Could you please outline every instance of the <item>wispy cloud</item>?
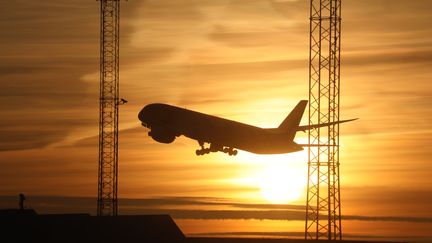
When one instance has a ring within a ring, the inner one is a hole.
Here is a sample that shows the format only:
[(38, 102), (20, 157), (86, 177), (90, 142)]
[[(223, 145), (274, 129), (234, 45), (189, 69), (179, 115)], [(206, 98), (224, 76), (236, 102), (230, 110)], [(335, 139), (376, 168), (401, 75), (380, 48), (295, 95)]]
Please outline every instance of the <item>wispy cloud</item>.
[[(205, 197), (166, 197), (164, 198), (132, 199), (120, 199), (120, 210), (122, 214), (168, 214), (177, 219), (222, 219), (231, 220), (235, 219), (280, 220), (304, 220), (305, 214), (305, 206), (299, 205), (288, 205), (235, 203), (228, 199)], [(38, 211), (45, 213), (49, 212), (51, 213), (80, 212), (80, 210), (90, 213), (94, 202), (94, 198), (64, 197), (50, 197), (34, 196), (29, 198), (31, 205)], [(345, 220), (370, 221), (406, 222), (421, 223), (432, 223), (432, 218), (424, 217), (379, 216), (345, 215), (341, 217)], [(0, 196), (3, 200), (2, 208), (13, 203), (18, 197), (4, 196)], [(177, 209), (186, 206), (192, 208), (203, 205), (203, 209)], [(204, 207), (211, 207), (215, 208), (213, 211)], [(323, 219), (326, 216), (322, 215)]]

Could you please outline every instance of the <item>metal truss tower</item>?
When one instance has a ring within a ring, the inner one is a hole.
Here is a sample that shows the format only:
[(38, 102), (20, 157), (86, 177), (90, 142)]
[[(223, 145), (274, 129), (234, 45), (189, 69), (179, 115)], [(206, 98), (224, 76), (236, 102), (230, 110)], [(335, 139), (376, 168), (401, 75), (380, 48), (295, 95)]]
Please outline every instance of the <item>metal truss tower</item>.
[[(309, 78), (309, 125), (334, 122), (339, 120), (340, 86), (340, 66), (341, 0), (310, 0), (310, 55)], [(308, 181), (305, 238), (313, 240), (342, 240), (341, 210), (339, 168), (339, 124), (310, 130), (308, 137), (309, 146), (308, 153)]]
[(119, 26), (120, 4), (120, 0), (100, 0), (101, 7), (100, 12), (100, 87), (99, 142), (99, 157), (98, 180), (98, 195), (97, 216), (113, 216), (117, 215), (117, 208), (118, 160), (118, 124), (119, 88)]

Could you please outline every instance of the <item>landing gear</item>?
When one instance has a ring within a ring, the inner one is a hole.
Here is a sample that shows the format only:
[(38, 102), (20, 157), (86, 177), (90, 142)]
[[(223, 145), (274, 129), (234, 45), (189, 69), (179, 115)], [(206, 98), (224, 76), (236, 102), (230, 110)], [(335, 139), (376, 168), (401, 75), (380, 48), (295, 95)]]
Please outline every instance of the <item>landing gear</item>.
[(210, 153), (210, 149), (209, 148), (205, 148), (204, 146), (204, 142), (200, 141), (198, 141), (199, 145), (202, 148), (197, 150), (196, 151), (196, 155), (199, 156)]
[(228, 152), (229, 155), (232, 156), (236, 156), (238, 153), (238, 151), (232, 148), (230, 148)]
[(196, 150), (196, 155), (199, 156), (206, 154), (208, 154), (211, 152), (216, 152), (220, 151), (229, 154), (230, 156), (234, 156), (237, 155), (238, 151), (233, 148), (229, 147), (218, 146), (213, 144), (211, 144), (209, 148), (205, 148), (204, 146), (204, 142), (199, 141), (199, 146), (200, 144), (201, 149)]
[(209, 154), (210, 153), (210, 149), (200, 149), (196, 150), (196, 155), (199, 156), (206, 154)]
[(233, 148), (228, 147), (224, 147), (226, 148), (223, 148), (222, 152), (229, 154), (231, 156), (236, 156), (238, 153), (238, 151)]

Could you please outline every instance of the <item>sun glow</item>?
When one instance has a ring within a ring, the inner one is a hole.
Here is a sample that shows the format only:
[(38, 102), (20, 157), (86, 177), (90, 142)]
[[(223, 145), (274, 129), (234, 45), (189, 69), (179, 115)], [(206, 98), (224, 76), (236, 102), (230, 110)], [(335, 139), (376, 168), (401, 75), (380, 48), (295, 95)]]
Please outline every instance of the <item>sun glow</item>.
[(244, 152), (240, 154), (241, 160), (248, 164), (254, 165), (254, 173), (250, 175), (249, 180), (240, 184), (258, 187), (262, 198), (271, 203), (278, 204), (290, 203), (302, 201), (306, 191), (307, 177), (307, 151), (300, 151), (302, 152), (280, 155), (264, 155), (262, 156)]
[(294, 167), (287, 165), (283, 165), (277, 164), (270, 166), (264, 170), (260, 179), (260, 188), (262, 196), (268, 201), (272, 203), (289, 203), (297, 200), (301, 198), (305, 189), (306, 178), (304, 178), (302, 169)]

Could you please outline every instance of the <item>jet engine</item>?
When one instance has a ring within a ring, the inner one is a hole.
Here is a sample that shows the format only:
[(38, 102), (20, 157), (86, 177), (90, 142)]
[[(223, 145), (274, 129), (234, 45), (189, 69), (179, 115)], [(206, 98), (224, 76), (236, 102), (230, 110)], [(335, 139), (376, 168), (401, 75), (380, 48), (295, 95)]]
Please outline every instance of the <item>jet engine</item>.
[(162, 143), (168, 144), (173, 142), (174, 141), (176, 136), (172, 134), (162, 130), (153, 129), (147, 134), (150, 136), (156, 141)]

